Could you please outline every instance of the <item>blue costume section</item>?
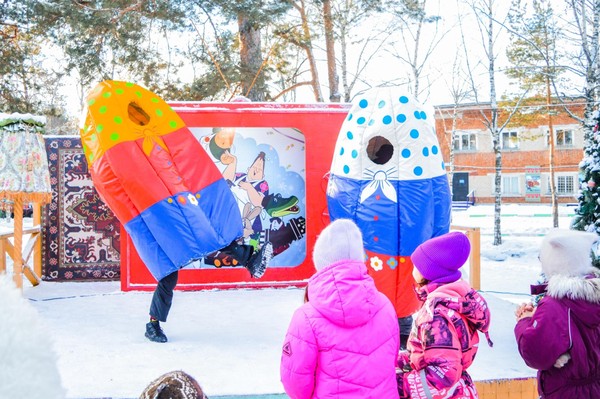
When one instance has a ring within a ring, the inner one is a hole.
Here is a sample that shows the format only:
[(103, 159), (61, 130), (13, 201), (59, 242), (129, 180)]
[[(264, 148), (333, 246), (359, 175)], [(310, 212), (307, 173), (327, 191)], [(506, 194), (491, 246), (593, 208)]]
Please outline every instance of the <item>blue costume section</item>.
[(442, 175), (431, 179), (403, 181), (390, 181), (397, 194), (397, 202), (389, 199), (378, 189), (362, 203), (356, 200), (372, 181), (366, 180), (357, 180), (331, 175), (329, 184), (336, 187), (334, 196), (328, 195), (328, 206), (331, 219), (346, 218), (352, 219), (362, 231), (365, 249), (374, 252), (394, 256), (410, 256), (416, 247), (426, 240), (447, 232), (451, 209), (450, 192), (446, 176)]
[(233, 214), (239, 214), (238, 207), (224, 180), (219, 180), (197, 193), (180, 193), (176, 196), (157, 203), (140, 214), (124, 226), (130, 236), (140, 256), (154, 277), (159, 280), (190, 263), (230, 244), (232, 237), (242, 236), (242, 223), (231, 223), (228, 219)]

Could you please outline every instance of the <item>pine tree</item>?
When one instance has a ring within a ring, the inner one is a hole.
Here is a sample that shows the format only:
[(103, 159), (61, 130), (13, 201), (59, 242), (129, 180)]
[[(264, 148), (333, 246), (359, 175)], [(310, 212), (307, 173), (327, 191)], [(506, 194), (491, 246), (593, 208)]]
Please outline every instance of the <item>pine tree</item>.
[[(580, 191), (578, 197), (579, 206), (576, 211), (576, 215), (573, 220), (571, 225), (572, 229), (585, 231), (594, 232), (600, 235), (600, 111), (595, 111), (593, 118), (596, 123), (594, 128), (592, 136), (588, 141), (584, 149), (584, 157), (580, 164), (580, 176), (581, 181), (580, 186)], [(600, 257), (594, 252), (592, 252), (593, 265), (600, 268)]]

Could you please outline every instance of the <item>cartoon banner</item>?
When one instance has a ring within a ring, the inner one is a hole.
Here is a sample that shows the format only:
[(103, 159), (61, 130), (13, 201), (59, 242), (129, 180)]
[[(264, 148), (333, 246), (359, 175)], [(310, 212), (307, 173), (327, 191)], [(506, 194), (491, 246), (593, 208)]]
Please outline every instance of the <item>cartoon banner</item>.
[[(291, 128), (251, 128), (216, 127), (212, 128), (191, 128), (192, 132), (221, 171), (237, 201), (244, 225), (243, 235), (245, 243), (261, 248), (266, 242), (272, 243), (274, 256), (270, 263), (279, 267), (294, 267), (302, 263), (306, 256), (306, 192), (305, 161), (305, 137), (299, 130)], [(204, 261), (196, 262), (188, 267), (194, 268), (205, 268), (214, 263), (205, 257)]]

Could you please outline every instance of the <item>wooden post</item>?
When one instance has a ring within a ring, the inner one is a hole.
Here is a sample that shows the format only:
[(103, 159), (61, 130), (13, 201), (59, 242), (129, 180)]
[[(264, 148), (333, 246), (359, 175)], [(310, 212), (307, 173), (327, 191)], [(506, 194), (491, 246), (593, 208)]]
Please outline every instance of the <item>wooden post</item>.
[(481, 270), (480, 272), (481, 259), (480, 228), (474, 227), (451, 226), (450, 229), (464, 231), (469, 239), (471, 246), (471, 250), (469, 258), (469, 284), (476, 290), (481, 290)]
[(470, 284), (475, 290), (479, 291), (481, 288), (481, 266), (480, 232), (480, 228), (476, 228), (469, 230), (470, 235), (469, 238), (471, 242), (470, 268), (469, 279)]
[(21, 196), (15, 196), (13, 207), (14, 217), (14, 243), (12, 260), (13, 258), (13, 280), (18, 288), (22, 290), (22, 247), (23, 225), (23, 202)]
[(0, 274), (5, 273), (6, 273), (6, 254), (7, 256), (6, 249), (5, 239), (0, 237)]

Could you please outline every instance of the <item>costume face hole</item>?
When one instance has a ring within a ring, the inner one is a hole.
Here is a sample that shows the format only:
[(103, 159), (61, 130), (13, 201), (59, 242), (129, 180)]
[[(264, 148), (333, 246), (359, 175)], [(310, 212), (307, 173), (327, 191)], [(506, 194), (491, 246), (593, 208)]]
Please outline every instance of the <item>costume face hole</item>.
[(144, 126), (148, 124), (150, 120), (150, 118), (146, 112), (135, 102), (130, 102), (128, 106), (128, 113), (129, 119), (140, 126)]
[(394, 152), (394, 148), (390, 141), (385, 138), (381, 136), (375, 136), (369, 140), (366, 151), (368, 156), (371, 161), (377, 164), (382, 165), (386, 164), (392, 157)]

